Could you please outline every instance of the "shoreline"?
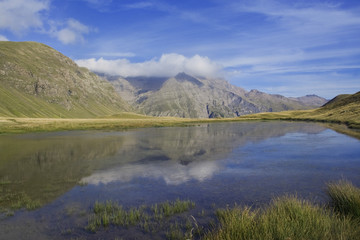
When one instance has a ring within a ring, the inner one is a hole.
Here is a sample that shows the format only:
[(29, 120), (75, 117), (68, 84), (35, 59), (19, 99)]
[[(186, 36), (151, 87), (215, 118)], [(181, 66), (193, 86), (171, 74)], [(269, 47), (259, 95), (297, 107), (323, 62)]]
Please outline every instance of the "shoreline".
[(16, 134), (40, 132), (72, 131), (75, 130), (103, 130), (116, 131), (140, 128), (157, 127), (181, 127), (192, 126), (195, 124), (223, 122), (235, 122), (258, 121), (284, 121), (309, 122), (330, 124), (343, 133), (360, 137), (360, 122), (335, 119), (328, 119), (316, 117), (313, 118), (306, 116), (311, 112), (307, 111), (284, 111), (286, 112), (268, 113), (260, 113), (231, 118), (199, 119), (168, 117), (153, 117), (145, 116), (137, 118), (115, 118), (111, 117), (95, 118), (31, 118), (9, 117), (0, 117), (0, 135), (9, 134)]

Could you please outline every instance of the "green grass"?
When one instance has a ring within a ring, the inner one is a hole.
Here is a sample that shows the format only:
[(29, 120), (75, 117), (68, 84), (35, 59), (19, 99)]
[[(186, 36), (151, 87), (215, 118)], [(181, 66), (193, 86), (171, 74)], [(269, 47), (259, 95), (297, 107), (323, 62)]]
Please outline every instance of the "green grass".
[(1, 77), (0, 82), (0, 116), (21, 117), (83, 118), (94, 118), (98, 116), (118, 114), (123, 111), (130, 111), (135, 110), (121, 98), (109, 82), (96, 76), (95, 74), (84, 68), (80, 68), (70, 59), (46, 45), (34, 42), (0, 42), (0, 73)]
[(178, 199), (173, 202), (166, 201), (166, 202), (158, 204), (153, 205), (151, 208), (155, 216), (162, 218), (162, 216), (168, 217), (173, 215), (187, 211), (190, 209), (195, 207), (195, 203), (188, 200), (184, 201), (182, 201), (179, 199)]
[(8, 216), (10, 212), (12, 216), (14, 210), (22, 209), (33, 210), (39, 208), (41, 205), (39, 201), (31, 199), (25, 192), (13, 192), (7, 188), (7, 187), (14, 183), (7, 178), (3, 178), (1, 179), (0, 180), (0, 213), (7, 213)]
[(327, 190), (327, 194), (328, 194), (331, 200), (330, 204), (335, 210), (341, 214), (351, 216), (351, 217), (360, 219), (360, 189), (356, 187), (349, 182), (345, 180), (340, 180), (339, 182), (333, 183), (328, 184)]
[(151, 117), (137, 114), (123, 113), (124, 114), (115, 115), (114, 117), (102, 118), (76, 119), (72, 118), (65, 119), (47, 118), (22, 118), (0, 117), (0, 134), (15, 133), (42, 132), (64, 131), (71, 130), (116, 130), (114, 131), (136, 128), (156, 127), (191, 126), (195, 124), (218, 122), (226, 122), (243, 121), (236, 118), (222, 119), (192, 119), (186, 118), (164, 117)]
[(95, 233), (100, 227), (109, 227), (110, 225), (127, 227), (136, 225), (146, 232), (160, 231), (163, 226), (168, 225), (163, 221), (173, 216), (186, 212), (195, 207), (195, 203), (191, 201), (178, 199), (172, 202), (168, 201), (150, 206), (146, 206), (144, 205), (136, 208), (124, 209), (122, 206), (115, 202), (107, 201), (105, 203), (95, 202), (92, 210), (93, 212), (88, 218), (88, 224), (86, 229)]
[[(186, 126), (203, 123), (220, 122), (251, 121), (277, 120), (292, 121), (311, 121), (341, 124), (345, 124), (350, 128), (345, 128), (338, 125), (333, 125), (336, 131), (358, 137), (360, 137), (360, 132), (349, 129), (351, 128), (360, 129), (360, 102), (359, 100), (360, 92), (355, 94), (339, 98), (338, 102), (334, 100), (331, 104), (315, 110), (291, 111), (252, 114), (234, 118), (210, 119), (196, 119), (168, 117), (152, 117), (129, 112), (121, 112), (114, 115), (110, 115), (102, 117), (90, 118), (38, 118), (12, 117), (4, 115), (0, 119), (0, 133), (16, 133), (53, 131), (74, 130), (122, 130), (132, 128), (155, 127)], [(55, 110), (52, 112), (46, 112), (51, 108), (39, 105), (39, 109), (44, 109), (43, 115), (47, 115), (51, 116), (62, 112)], [(19, 110), (20, 106), (15, 108)], [(10, 98), (8, 102), (12, 102)]]
[(220, 223), (219, 227), (212, 230), (205, 235), (203, 239), (217, 239), (222, 240), (229, 239), (261, 239), (265, 240), (276, 239), (289, 239), (293, 240), (302, 239), (322, 239), (326, 240), (349, 239), (360, 239), (360, 219), (358, 214), (360, 207), (360, 189), (345, 181), (340, 182), (328, 185), (328, 193), (331, 198), (332, 208), (316, 205), (308, 201), (300, 199), (294, 196), (287, 196), (274, 199), (270, 205), (264, 209), (252, 209), (248, 207), (235, 206), (234, 208), (221, 209), (216, 212)]
[(20, 209), (33, 210), (38, 209), (41, 205), (41, 204), (38, 200), (34, 200), (30, 198), (25, 192), (13, 193), (4, 191), (0, 186), (0, 194), (1, 192), (0, 199), (0, 212), (6, 212)]
[(345, 124), (351, 128), (360, 129), (360, 92), (350, 95), (341, 95), (335, 98), (326, 105), (320, 108), (311, 110), (287, 111), (279, 112), (265, 113), (261, 113), (242, 116), (238, 119), (247, 120), (281, 120), (304, 121), (326, 122), (329, 123), (340, 123)]

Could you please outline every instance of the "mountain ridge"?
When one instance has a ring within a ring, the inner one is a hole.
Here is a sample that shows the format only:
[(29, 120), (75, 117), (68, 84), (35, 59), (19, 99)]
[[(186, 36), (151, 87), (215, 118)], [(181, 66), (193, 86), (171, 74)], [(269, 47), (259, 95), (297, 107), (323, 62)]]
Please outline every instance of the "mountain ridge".
[(271, 112), (298, 109), (307, 109), (323, 105), (327, 100), (316, 96), (305, 96), (301, 98), (287, 98), (283, 96), (264, 93), (257, 90), (247, 91), (231, 84), (224, 79), (197, 77), (181, 72), (171, 78), (159, 77), (133, 77), (125, 78), (94, 73), (85, 68), (79, 67), (69, 58), (49, 46), (35, 42), (0, 42), (0, 116), (27, 117), (50, 117), (89, 118), (114, 115), (124, 112), (139, 112), (147, 115), (158, 116), (170, 116), (186, 118), (204, 118), (235, 117), (247, 114), (269, 111)]
[(298, 110), (309, 109), (322, 106), (328, 100), (314, 95), (309, 95), (297, 98), (289, 98), (276, 94), (268, 94), (254, 89), (248, 92), (240, 87), (235, 86), (223, 79), (195, 77), (182, 72), (175, 76), (166, 79), (161, 77), (161, 83), (155, 82), (156, 87), (149, 87), (151, 84), (151, 78), (145, 77), (137, 77), (127, 78), (111, 76), (105, 76), (113, 85), (118, 93), (123, 96), (126, 101), (141, 112), (148, 115), (157, 116), (168, 116), (198, 118), (232, 117), (261, 112), (271, 112), (289, 110)]

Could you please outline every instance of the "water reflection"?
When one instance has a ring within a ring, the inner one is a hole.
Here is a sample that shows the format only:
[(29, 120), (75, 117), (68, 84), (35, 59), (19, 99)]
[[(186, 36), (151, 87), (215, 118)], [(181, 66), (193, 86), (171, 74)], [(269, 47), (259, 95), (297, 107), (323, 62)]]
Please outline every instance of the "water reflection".
[(137, 177), (163, 179), (167, 184), (176, 185), (192, 180), (203, 181), (211, 177), (223, 168), (222, 164), (213, 160), (223, 159), (231, 152), (234, 147), (250, 142), (280, 136), (290, 132), (298, 132), (315, 133), (323, 131), (325, 128), (319, 125), (303, 123), (299, 124), (273, 122), (269, 123), (243, 123), (207, 124), (195, 127), (144, 129), (126, 132), (70, 132), (5, 136), (0, 136), (0, 180), (9, 183), (3, 186), (2, 190), (15, 193), (24, 193), (31, 198), (39, 201), (44, 204), (58, 197), (73, 187), (80, 181), (91, 184), (108, 183), (114, 181), (128, 182)]
[(234, 148), (245, 144), (249, 142), (254, 142), (273, 137), (278, 137), (291, 132), (318, 133), (325, 129), (323, 126), (311, 124), (296, 124), (288, 123), (272, 122), (270, 123), (234, 123), (203, 125), (197, 127), (181, 128), (153, 129), (149, 129), (133, 133), (126, 138), (126, 142), (115, 156), (117, 164), (114, 167), (97, 172), (90, 176), (83, 178), (82, 181), (91, 184), (106, 184), (114, 181), (129, 182), (138, 177), (157, 179), (162, 179), (167, 185), (178, 185), (191, 180), (202, 181), (210, 178), (215, 174), (224, 168), (223, 162), (214, 160), (224, 159)]
[[(117, 237), (129, 238), (143, 232), (135, 229), (107, 228), (98, 235), (87, 232), (84, 228), (88, 220), (85, 214), (96, 201), (114, 200), (126, 207), (148, 205), (178, 198), (187, 198), (196, 202), (195, 216), (199, 222), (208, 223), (209, 217), (213, 216), (213, 203), (218, 207), (224, 207), (235, 203), (246, 204), (256, 207), (269, 202), (272, 197), (295, 192), (301, 196), (309, 199), (313, 196), (320, 197), (326, 182), (345, 177), (356, 185), (360, 183), (360, 141), (336, 133), (322, 125), (309, 123), (273, 122), (252, 122), (250, 123), (229, 123), (205, 124), (194, 127), (170, 128), (153, 128), (119, 132), (70, 132), (5, 136), (0, 136), (0, 207), (7, 207), (3, 197), (5, 193), (8, 201), (22, 192), (32, 199), (47, 205), (33, 212), (18, 211), (13, 218), (0, 219), (0, 235), (5, 239), (20, 239), (24, 237), (31, 239), (68, 239), (72, 238), (97, 239), (113, 239)], [(211, 213), (196, 215), (202, 209), (211, 210)], [(81, 187), (75, 187), (80, 182), (89, 184)], [(70, 229), (70, 234), (62, 235)]]
[(111, 169), (97, 172), (90, 176), (82, 179), (82, 182), (90, 184), (105, 184), (116, 181), (123, 182), (129, 182), (138, 177), (143, 178), (160, 179), (164, 180), (167, 185), (178, 185), (191, 180), (203, 181), (211, 177), (215, 173), (219, 171), (222, 167), (218, 162), (201, 161), (199, 162), (192, 162), (186, 165), (178, 164), (175, 162), (160, 162), (137, 164), (139, 163), (129, 164)]
[[(122, 135), (93, 134), (81, 133), (54, 133), (50, 134), (35, 134), (11, 136), (0, 136), (0, 181), (5, 182), (0, 189), (3, 193), (7, 192), (9, 196), (16, 198), (19, 193), (24, 194), (34, 201), (38, 201), (42, 204), (49, 202), (58, 197), (76, 185), (80, 179), (92, 173), (94, 169), (100, 168), (110, 164), (107, 160), (111, 156), (115, 156), (123, 144), (124, 138)], [(0, 202), (3, 205), (7, 203)], [(7, 202), (11, 202), (10, 198)]]

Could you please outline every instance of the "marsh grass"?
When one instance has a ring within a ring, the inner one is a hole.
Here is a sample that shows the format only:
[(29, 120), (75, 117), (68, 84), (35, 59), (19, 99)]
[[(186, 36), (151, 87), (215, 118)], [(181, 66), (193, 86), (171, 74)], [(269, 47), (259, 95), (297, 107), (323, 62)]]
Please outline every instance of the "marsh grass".
[[(195, 203), (191, 201), (178, 199), (172, 202), (168, 201), (150, 206), (143, 205), (139, 207), (135, 208), (124, 209), (122, 206), (115, 202), (111, 201), (106, 201), (105, 203), (95, 202), (92, 211), (93, 212), (88, 218), (88, 224), (86, 229), (95, 233), (100, 227), (109, 227), (109, 225), (126, 227), (137, 226), (146, 232), (156, 232), (161, 231), (162, 228), (167, 225), (166, 220), (171, 217), (185, 212), (195, 207)], [(186, 226), (185, 222), (184, 226)]]
[(263, 210), (258, 209), (254, 210), (248, 207), (236, 207), (232, 209), (224, 209), (217, 212), (220, 223), (220, 228), (207, 234), (204, 239), (290, 239), (322, 239), (326, 240), (333, 239), (357, 239), (360, 233), (359, 226), (349, 218), (339, 216), (331, 212), (304, 200), (300, 200), (291, 196), (275, 199), (267, 209)]
[[(8, 188), (12, 183), (11, 181), (4, 179), (6, 180), (1, 180), (0, 185), (0, 212), (5, 212), (7, 216), (11, 216), (14, 215), (14, 210), (23, 209), (30, 210), (34, 210), (40, 207), (41, 203), (37, 200), (32, 199), (24, 192), (19, 192), (15, 193), (8, 189)], [(10, 213), (12, 214), (7, 214)]]
[(0, 134), (9, 133), (43, 132), (75, 130), (125, 130), (135, 128), (158, 127), (183, 126), (189, 126), (195, 123), (203, 123), (212, 122), (216, 120), (200, 119), (187, 119), (171, 117), (155, 117), (133, 118), (103, 118), (81, 119), (70, 119), (48, 118), (8, 118), (0, 117)]
[(180, 199), (176, 199), (173, 203), (168, 201), (158, 204), (151, 206), (151, 209), (154, 214), (155, 218), (160, 218), (167, 217), (180, 213), (187, 211), (190, 209), (195, 207), (195, 203), (191, 201), (188, 200), (182, 201)]
[(346, 180), (341, 180), (334, 183), (329, 183), (327, 187), (327, 193), (331, 200), (329, 205), (334, 208), (334, 210), (341, 214), (349, 216), (353, 218), (358, 218), (360, 221), (360, 189), (354, 186), (353, 184)]
[(206, 234), (204, 239), (265, 239), (289, 239), (293, 240), (300, 239), (318, 239), (322, 240), (341, 239), (360, 239), (360, 217), (359, 213), (360, 205), (360, 189), (355, 187), (347, 181), (342, 180), (336, 183), (329, 184), (327, 192), (331, 199), (330, 208), (323, 206), (313, 204), (308, 201), (300, 199), (294, 196), (286, 196), (274, 199), (268, 207), (263, 209), (252, 209), (248, 207), (235, 206), (234, 208), (229, 208), (217, 210), (217, 216), (219, 220), (219, 226)]

